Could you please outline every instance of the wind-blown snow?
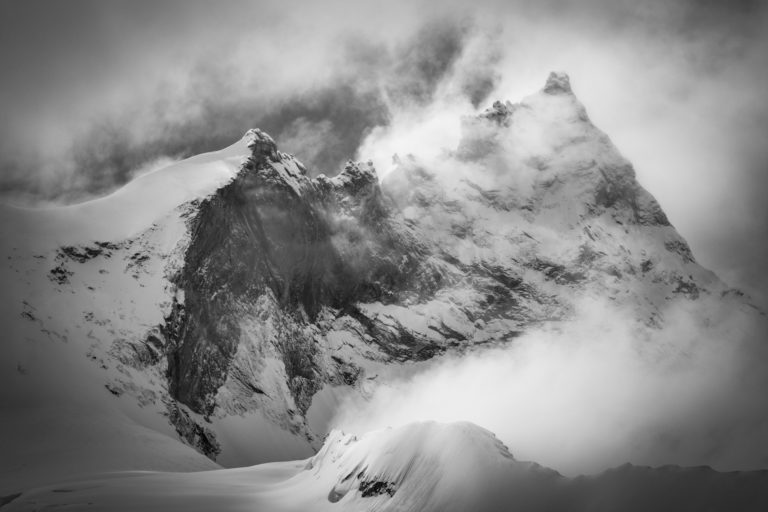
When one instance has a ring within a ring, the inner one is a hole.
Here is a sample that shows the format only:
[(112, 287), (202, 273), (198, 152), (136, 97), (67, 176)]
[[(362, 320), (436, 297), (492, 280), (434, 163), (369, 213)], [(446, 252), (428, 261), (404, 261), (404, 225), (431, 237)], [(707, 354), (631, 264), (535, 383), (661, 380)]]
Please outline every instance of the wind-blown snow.
[(75, 205), (50, 208), (20, 208), (2, 205), (0, 215), (0, 236), (4, 247), (27, 247), (35, 251), (49, 250), (62, 245), (74, 245), (91, 241), (119, 241), (135, 236), (163, 218), (175, 208), (189, 201), (206, 197), (235, 177), (243, 162), (251, 154), (245, 138), (222, 150), (198, 155), (138, 177), (113, 193), (103, 197)]

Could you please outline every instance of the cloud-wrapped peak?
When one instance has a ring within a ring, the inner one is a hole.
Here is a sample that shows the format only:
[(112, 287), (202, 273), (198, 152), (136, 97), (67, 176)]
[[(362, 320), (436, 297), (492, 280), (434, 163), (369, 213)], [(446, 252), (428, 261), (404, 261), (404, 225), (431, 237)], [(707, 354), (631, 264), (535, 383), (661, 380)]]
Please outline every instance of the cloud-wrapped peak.
[(556, 72), (554, 71), (550, 73), (544, 88), (543, 92), (554, 95), (559, 94), (572, 94), (569, 76), (563, 72)]

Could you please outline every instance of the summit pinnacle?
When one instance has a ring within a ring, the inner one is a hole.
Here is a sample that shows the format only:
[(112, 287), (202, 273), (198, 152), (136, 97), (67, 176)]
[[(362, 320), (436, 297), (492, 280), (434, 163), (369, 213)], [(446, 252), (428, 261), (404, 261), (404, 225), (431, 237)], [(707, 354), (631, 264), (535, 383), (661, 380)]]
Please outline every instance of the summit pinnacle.
[(543, 92), (553, 95), (566, 93), (565, 94), (572, 93), (569, 77), (565, 72), (551, 72), (544, 87)]

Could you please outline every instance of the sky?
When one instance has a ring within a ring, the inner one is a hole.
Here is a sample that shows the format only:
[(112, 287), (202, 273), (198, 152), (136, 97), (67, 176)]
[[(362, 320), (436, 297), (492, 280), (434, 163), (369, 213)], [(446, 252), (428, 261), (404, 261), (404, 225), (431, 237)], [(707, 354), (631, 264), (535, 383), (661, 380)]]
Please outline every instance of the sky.
[(541, 88), (550, 70), (565, 70), (592, 119), (634, 164), (640, 182), (655, 195), (700, 262), (765, 305), (767, 301), (768, 203), (763, 197), (768, 187), (768, 86), (768, 10), (761, 1), (520, 0), (352, 2), (201, 1), (119, 2), (113, 0), (54, 2), (0, 2), (0, 111), (0, 201), (24, 205), (78, 202), (113, 190), (136, 176), (180, 158), (230, 145), (250, 127), (259, 126), (275, 136), (281, 149), (296, 154), (315, 173), (334, 174), (347, 158), (372, 159), (384, 173), (392, 153), (434, 152), (457, 143), (460, 117), (487, 107), (496, 99), (516, 101)]

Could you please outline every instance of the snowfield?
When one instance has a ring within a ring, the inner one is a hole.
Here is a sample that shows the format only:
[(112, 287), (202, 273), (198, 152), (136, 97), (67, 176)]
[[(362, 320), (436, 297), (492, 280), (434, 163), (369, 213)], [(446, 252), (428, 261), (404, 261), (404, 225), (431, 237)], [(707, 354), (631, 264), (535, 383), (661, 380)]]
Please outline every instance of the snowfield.
[(434, 511), (467, 510), (495, 510), (496, 495), (515, 482), (524, 482), (531, 478), (551, 479), (558, 477), (555, 473), (530, 464), (516, 462), (501, 443), (488, 432), (470, 424), (447, 424), (425, 423), (368, 433), (360, 438), (336, 431), (329, 435), (322, 449), (312, 458), (301, 461), (271, 463), (245, 468), (188, 473), (159, 473), (145, 472), (113, 473), (89, 479), (75, 480), (25, 492), (6, 507), (8, 511), (65, 509), (69, 510), (152, 511), (238, 511), (269, 510), (273, 511), (406, 510)]
[(768, 472), (738, 473), (717, 473), (708, 468), (685, 469), (673, 467), (654, 470), (626, 465), (598, 476), (569, 479), (537, 464), (517, 461), (491, 433), (470, 423), (443, 424), (429, 422), (370, 432), (359, 438), (333, 430), (316, 456), (300, 461), (271, 463), (245, 468), (186, 473), (128, 472), (68, 481), (5, 497), (7, 512), (34, 510), (145, 512), (318, 511), (359, 511), (482, 512), (517, 510), (584, 511), (592, 510), (653, 511), (708, 510), (760, 510), (767, 502), (765, 489), (768, 484)]

